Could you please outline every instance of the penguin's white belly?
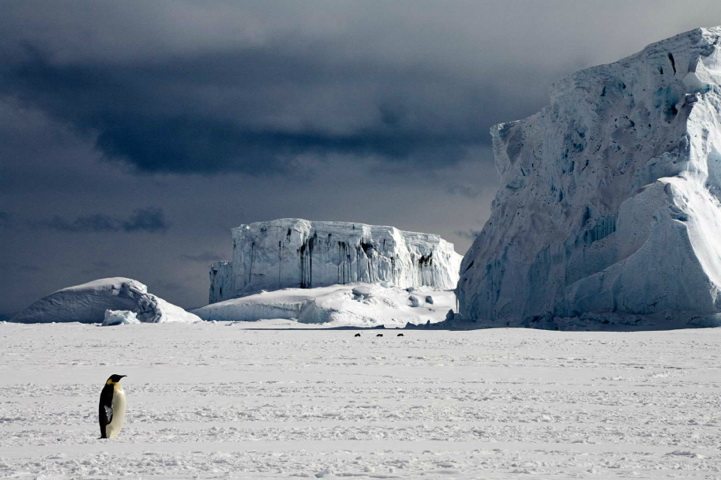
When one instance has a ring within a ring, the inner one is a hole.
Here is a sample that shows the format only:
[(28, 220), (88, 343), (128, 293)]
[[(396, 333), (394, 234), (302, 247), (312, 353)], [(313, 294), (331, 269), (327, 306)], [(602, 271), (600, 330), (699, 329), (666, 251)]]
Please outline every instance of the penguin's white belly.
[(115, 386), (112, 403), (112, 410), (113, 412), (111, 422), (106, 427), (106, 432), (107, 438), (113, 439), (117, 437), (124, 424), (126, 408), (126, 399), (125, 394), (122, 388), (118, 383)]

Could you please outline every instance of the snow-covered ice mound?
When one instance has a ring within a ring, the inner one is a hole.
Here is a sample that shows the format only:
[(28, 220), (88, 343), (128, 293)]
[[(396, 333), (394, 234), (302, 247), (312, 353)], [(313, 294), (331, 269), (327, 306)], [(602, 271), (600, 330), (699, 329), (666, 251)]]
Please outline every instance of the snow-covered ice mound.
[(495, 157), (502, 185), (493, 204), (492, 216), (464, 258), (457, 292), (462, 316), (486, 326), (503, 325), (547, 326), (564, 324), (559, 318), (579, 318), (593, 328), (594, 321), (655, 325), (661, 328), (677, 328), (692, 325), (716, 325), (721, 305), (721, 52), (721, 27), (694, 30), (649, 46), (641, 52), (615, 63), (586, 69), (560, 81), (551, 88), (551, 104), (528, 119), (497, 125), (492, 130)]
[(106, 310), (104, 315), (104, 319), (101, 326), (114, 326), (121, 325), (136, 324), (140, 323), (135, 313), (131, 311), (123, 310)]
[(345, 222), (311, 221), (300, 219), (281, 219), (238, 226), (232, 230), (233, 244), (233, 262), (219, 262), (212, 266), (210, 272), (211, 283), (209, 301), (213, 303), (266, 290), (277, 290), (285, 288), (311, 288), (359, 282), (381, 284), (403, 288), (428, 286), (437, 289), (454, 289), (458, 281), (461, 256), (454, 251), (452, 244), (433, 234), (401, 231), (394, 227)]
[(63, 289), (45, 297), (30, 306), (11, 319), (12, 322), (33, 323), (68, 322), (103, 323), (106, 317), (106, 310), (130, 311), (141, 322), (151, 323), (174, 322), (192, 322), (202, 320), (195, 315), (148, 292), (145, 285), (135, 280), (119, 277), (94, 280), (84, 284)]
[(369, 284), (360, 283), (347, 285), (338, 285), (308, 289), (294, 288), (261, 293), (211, 304), (192, 311), (204, 320), (239, 321), (252, 321), (277, 318), (292, 319), (308, 324), (323, 324), (327, 326), (350, 326), (369, 327), (383, 325), (390, 327), (401, 327), (409, 323), (416, 324), (429, 322), (434, 323), (444, 319), (448, 311), (455, 307), (455, 294), (451, 291), (441, 291), (428, 288), (406, 289)]

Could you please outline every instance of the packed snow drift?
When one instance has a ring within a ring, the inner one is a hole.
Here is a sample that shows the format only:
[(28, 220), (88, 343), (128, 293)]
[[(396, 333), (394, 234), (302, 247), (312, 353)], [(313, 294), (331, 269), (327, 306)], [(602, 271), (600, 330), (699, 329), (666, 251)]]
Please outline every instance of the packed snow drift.
[(462, 317), (487, 325), (551, 326), (564, 317), (579, 317), (592, 326), (595, 322), (656, 325), (661, 328), (717, 325), (721, 306), (721, 116), (721, 27), (694, 30), (651, 45), (641, 52), (615, 63), (586, 69), (558, 82), (551, 89), (551, 105), (527, 119), (498, 125), (492, 129), (495, 157), (502, 185), (493, 204), (492, 215), (463, 260), (457, 293)]
[(136, 324), (141, 323), (134, 312), (125, 310), (106, 310), (104, 315), (104, 319), (102, 323), (103, 326), (110, 326), (123, 325)]
[(211, 282), (209, 300), (213, 303), (266, 290), (277, 290), (285, 288), (309, 288), (363, 282), (402, 288), (427, 286), (442, 290), (455, 288), (458, 279), (461, 256), (454, 251), (453, 245), (433, 234), (400, 231), (394, 227), (366, 225), (361, 223), (310, 221), (299, 219), (281, 219), (242, 225), (232, 230), (233, 244), (233, 262), (219, 262), (211, 267), (210, 276)]
[(135, 280), (119, 277), (101, 279), (60, 290), (36, 302), (12, 318), (11, 322), (32, 323), (71, 322), (92, 323), (100, 323), (107, 325), (134, 323), (136, 321), (148, 323), (179, 322), (192, 322), (202, 320), (195, 315), (148, 292), (145, 285)]
[(444, 320), (448, 312), (455, 308), (455, 294), (451, 291), (438, 291), (427, 287), (403, 289), (395, 287), (384, 287), (379, 285), (358, 283), (360, 284), (338, 285), (308, 289), (286, 289), (261, 293), (215, 303), (192, 311), (204, 320), (243, 321), (255, 321), (263, 319), (290, 319), (306, 324), (320, 324), (331, 327), (345, 326), (368, 327), (382, 326), (391, 327), (402, 327), (408, 324), (417, 324), (436, 323)]
[[(565, 332), (503, 328), (467, 332), (414, 330), (356, 331), (313, 328), (287, 330), (296, 323), (280, 320), (259, 322), (212, 322), (130, 325), (105, 329), (81, 324), (0, 324), (0, 479), (243, 479), (564, 480), (573, 479), (718, 480), (721, 470), (721, 385), (718, 359), (721, 329), (633, 333)], [(115, 441), (98, 439), (98, 398), (106, 379), (115, 372), (129, 376), (122, 381), (127, 400), (126, 426)]]

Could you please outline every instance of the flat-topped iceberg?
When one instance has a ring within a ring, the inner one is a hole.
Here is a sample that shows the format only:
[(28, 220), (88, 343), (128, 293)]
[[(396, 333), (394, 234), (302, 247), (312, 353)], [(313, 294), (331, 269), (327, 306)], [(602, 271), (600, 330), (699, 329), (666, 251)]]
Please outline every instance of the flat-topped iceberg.
[[(143, 323), (188, 322), (202, 321), (199, 317), (148, 292), (145, 285), (135, 280), (121, 277), (100, 279), (60, 290), (37, 301), (11, 319), (12, 322), (31, 323), (73, 322), (94, 323), (112, 322), (119, 323), (133, 323), (132, 317)], [(125, 311), (125, 313), (113, 312), (106, 317), (107, 310), (114, 311)], [(119, 320), (118, 315), (124, 316), (125, 320)]]
[(491, 217), (463, 260), (457, 292), (462, 318), (486, 326), (512, 325), (541, 326), (563, 325), (563, 318), (581, 318), (592, 328), (594, 322), (654, 325), (664, 329), (698, 325), (716, 325), (721, 306), (721, 62), (721, 27), (694, 30), (657, 43), (619, 62), (586, 69), (558, 82), (551, 89), (551, 104), (528, 119), (497, 125), (492, 130), (495, 157), (502, 185), (494, 201)]
[(434, 234), (401, 231), (394, 227), (368, 225), (360, 223), (281, 219), (242, 225), (232, 230), (233, 246), (233, 262), (219, 262), (211, 267), (210, 303), (213, 303), (262, 291), (289, 288), (310, 288), (362, 282), (402, 288), (429, 286), (438, 289), (452, 289), (456, 286), (461, 258), (453, 249), (453, 245)]

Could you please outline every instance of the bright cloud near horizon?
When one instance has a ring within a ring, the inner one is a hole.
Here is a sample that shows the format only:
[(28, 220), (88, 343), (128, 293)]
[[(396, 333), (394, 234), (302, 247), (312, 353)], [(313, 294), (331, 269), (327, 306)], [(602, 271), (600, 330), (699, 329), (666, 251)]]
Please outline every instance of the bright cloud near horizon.
[(0, 320), (60, 288), (107, 276), (127, 276), (148, 284), (151, 291), (184, 308), (207, 304), (208, 264), (231, 255), (230, 228), (244, 223), (288, 217), (361, 222), (441, 234), (463, 254), (487, 218), (498, 183), (488, 132), (491, 125), (528, 116), (547, 104), (550, 83), (581, 68), (617, 60), (653, 42), (696, 27), (721, 24), (721, 4), (715, 1), (507, 1), (414, 1), (140, 2), (40, 2), (24, 0), (0, 3), (0, 207)]

